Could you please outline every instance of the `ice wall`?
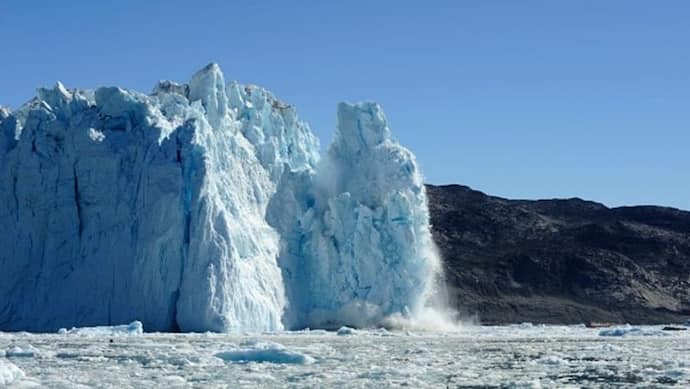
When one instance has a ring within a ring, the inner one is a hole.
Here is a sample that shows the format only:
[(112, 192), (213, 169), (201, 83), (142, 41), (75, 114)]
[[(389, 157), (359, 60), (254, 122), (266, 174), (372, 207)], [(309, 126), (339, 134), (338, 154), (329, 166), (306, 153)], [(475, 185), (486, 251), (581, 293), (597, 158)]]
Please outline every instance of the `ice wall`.
[(0, 329), (44, 331), (63, 327), (120, 324), (140, 319), (147, 330), (218, 331), (269, 331), (308, 326), (376, 325), (389, 315), (414, 315), (430, 288), (438, 263), (429, 249), (431, 243), (425, 197), (421, 177), (413, 155), (393, 141), (380, 107), (376, 104), (338, 105), (338, 132), (326, 156), (319, 161), (317, 140), (291, 107), (260, 87), (225, 82), (218, 65), (211, 64), (197, 73), (187, 85), (161, 81), (150, 96), (118, 88), (100, 88), (93, 91), (68, 90), (59, 83), (52, 89), (39, 89), (35, 98), (14, 112), (0, 108), (0, 304)]
[(318, 165), (317, 172), (289, 172), (271, 205), (290, 210), (277, 217), (269, 205), (269, 220), (281, 233), (284, 244), (279, 263), (282, 268), (290, 303), (284, 320), (292, 327), (337, 327), (344, 324), (359, 326), (378, 326), (390, 315), (412, 316), (419, 312), (431, 290), (434, 274), (439, 271), (439, 262), (432, 248), (428, 213), (422, 177), (412, 154), (393, 140), (381, 107), (374, 103), (351, 104), (341, 103), (338, 107), (338, 126), (335, 138), (324, 160)]

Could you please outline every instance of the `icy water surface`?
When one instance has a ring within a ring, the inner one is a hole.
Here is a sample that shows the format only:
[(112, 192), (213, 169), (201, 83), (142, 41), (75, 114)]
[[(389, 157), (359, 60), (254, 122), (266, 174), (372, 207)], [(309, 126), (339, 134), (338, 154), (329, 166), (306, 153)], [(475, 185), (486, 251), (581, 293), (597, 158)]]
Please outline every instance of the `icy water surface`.
[(391, 332), (383, 330), (326, 332), (315, 331), (239, 336), (216, 334), (141, 334), (137, 332), (72, 332), (57, 334), (0, 333), (0, 386), (68, 388), (89, 387), (137, 388), (146, 387), (233, 387), (410, 387), (457, 388), (475, 386), (504, 387), (689, 387), (690, 377), (690, 331), (666, 332), (659, 327), (623, 328), (609, 332), (579, 327), (517, 325), (498, 327), (470, 327), (456, 333)]

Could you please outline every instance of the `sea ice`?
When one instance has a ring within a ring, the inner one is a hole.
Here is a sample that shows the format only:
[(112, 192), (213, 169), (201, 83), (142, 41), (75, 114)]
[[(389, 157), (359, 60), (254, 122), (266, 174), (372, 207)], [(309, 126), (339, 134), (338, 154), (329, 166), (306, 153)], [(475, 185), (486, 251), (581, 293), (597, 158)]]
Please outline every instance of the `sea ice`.
[(253, 388), (258, 387), (393, 387), (404, 386), (418, 388), (469, 387), (516, 387), (515, 383), (532, 383), (546, 387), (598, 387), (603, 384), (615, 387), (690, 387), (690, 362), (687, 351), (690, 332), (681, 331), (665, 336), (634, 336), (623, 338), (600, 338), (597, 329), (546, 325), (517, 331), (511, 326), (467, 327), (455, 332), (420, 332), (413, 336), (404, 336), (404, 332), (388, 331), (397, 336), (379, 337), (377, 330), (358, 330), (361, 336), (338, 336), (334, 330), (325, 334), (321, 331), (280, 332), (248, 336), (212, 333), (147, 333), (134, 337), (118, 337), (111, 343), (112, 336), (60, 336), (53, 334), (4, 333), (0, 337), (0, 355), (11, 346), (30, 344), (42, 352), (39, 358), (0, 358), (0, 366), (10, 361), (26, 375), (22, 378), (13, 378), (15, 386), (80, 388), (101, 387), (166, 387), (188, 386)]
[(24, 372), (14, 364), (4, 359), (0, 359), (0, 386), (8, 386), (24, 377)]

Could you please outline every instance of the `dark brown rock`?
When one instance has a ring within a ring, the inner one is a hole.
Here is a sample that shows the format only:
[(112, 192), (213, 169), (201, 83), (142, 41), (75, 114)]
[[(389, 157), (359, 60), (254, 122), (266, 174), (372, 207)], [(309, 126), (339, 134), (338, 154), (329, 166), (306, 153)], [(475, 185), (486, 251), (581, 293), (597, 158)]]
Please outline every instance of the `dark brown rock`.
[(610, 322), (617, 323), (659, 323), (682, 322), (690, 316), (690, 212), (670, 208), (649, 206), (610, 208), (598, 203), (578, 199), (552, 200), (511, 200), (489, 196), (464, 186), (449, 185), (445, 186), (427, 186), (433, 234), (443, 256), (449, 293), (454, 304), (465, 314), (478, 315), (480, 321), (487, 324), (520, 322), (559, 323)]

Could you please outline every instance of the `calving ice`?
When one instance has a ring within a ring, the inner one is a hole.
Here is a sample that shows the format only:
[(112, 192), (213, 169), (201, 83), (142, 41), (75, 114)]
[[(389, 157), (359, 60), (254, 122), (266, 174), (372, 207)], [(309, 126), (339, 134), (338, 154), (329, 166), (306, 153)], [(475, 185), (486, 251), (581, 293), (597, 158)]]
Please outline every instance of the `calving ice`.
[(189, 83), (160, 82), (149, 95), (114, 87), (71, 91), (59, 84), (51, 89), (39, 89), (36, 97), (15, 111), (0, 110), (0, 257), (0, 330), (49, 331), (63, 327), (116, 324), (140, 320), (148, 331), (270, 331), (308, 327), (375, 326), (396, 318), (413, 319), (430, 304), (440, 265), (433, 249), (423, 180), (413, 154), (393, 140), (381, 108), (375, 103), (339, 104), (337, 131), (326, 155), (320, 158), (318, 141), (293, 109), (259, 86), (226, 83), (219, 67), (213, 63), (194, 75)]

